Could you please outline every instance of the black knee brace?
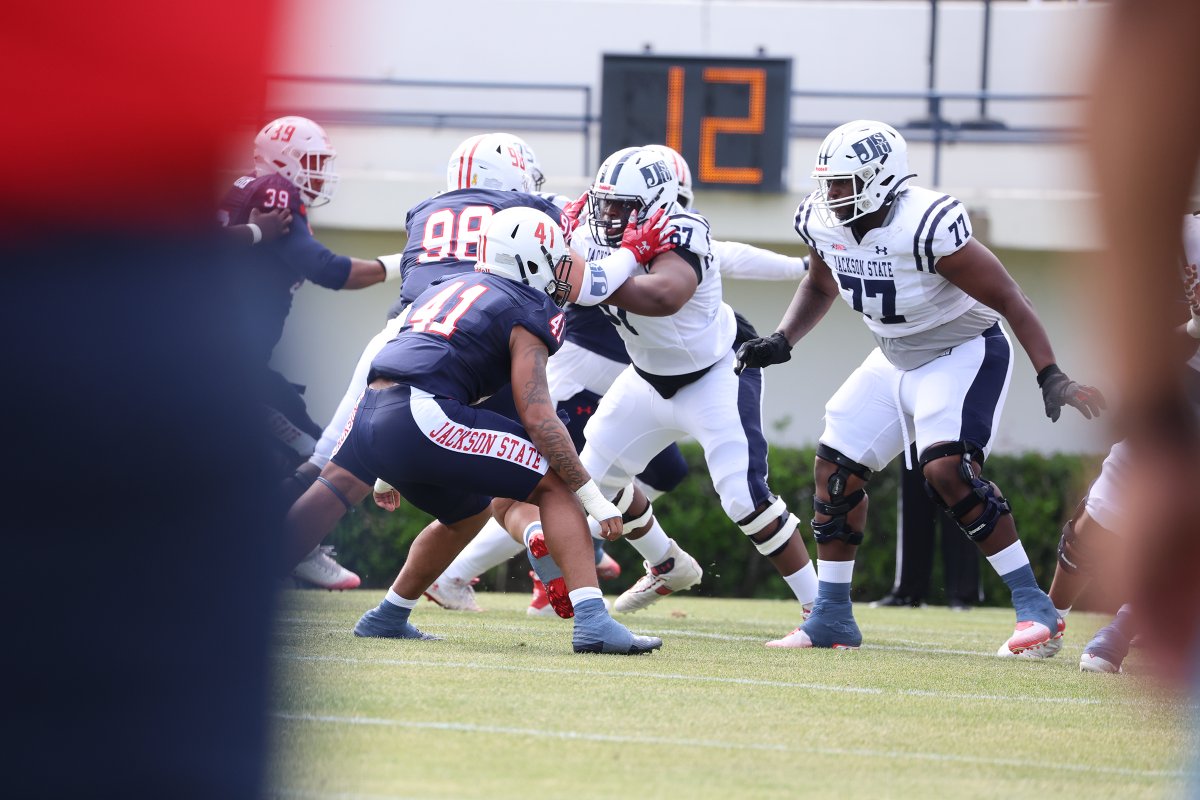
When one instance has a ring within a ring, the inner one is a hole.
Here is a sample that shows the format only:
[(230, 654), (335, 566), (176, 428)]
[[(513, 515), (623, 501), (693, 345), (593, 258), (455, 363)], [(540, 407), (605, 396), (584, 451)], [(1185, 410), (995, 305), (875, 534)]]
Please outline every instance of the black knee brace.
[(837, 470), (829, 477), (826, 487), (830, 498), (829, 502), (821, 501), (814, 495), (813, 503), (815, 512), (832, 517), (829, 521), (819, 522), (814, 518), (811, 522), (815, 540), (820, 544), (839, 539), (851, 545), (859, 545), (863, 539), (863, 533), (851, 529), (846, 520), (848, 513), (861, 503), (866, 496), (865, 489), (860, 489), (848, 495), (844, 494), (848, 477), (852, 474), (866, 482), (874, 475), (871, 469), (850, 459), (835, 449), (819, 443), (816, 450), (816, 456), (837, 466)]
[(1086, 495), (1078, 504), (1072, 517), (1064, 524), (1057, 549), (1058, 562), (1068, 574), (1086, 574), (1086, 565), (1076, 555), (1072, 561), (1072, 554), (1068, 554), (1067, 550), (1077, 550), (1079, 546), (1078, 538), (1075, 528), (1075, 521), (1086, 507)]
[[(921, 455), (919, 462), (922, 469), (933, 460), (952, 455), (961, 455), (962, 459), (959, 468), (959, 475), (970, 488), (972, 492), (952, 506), (945, 502), (927, 479), (925, 483), (926, 490), (932, 499), (949, 512), (964, 533), (975, 542), (983, 541), (991, 534), (1002, 515), (1011, 514), (1011, 507), (994, 484), (976, 477), (971, 467), (972, 456), (976, 457), (982, 465), (983, 457), (981, 448), (970, 442), (951, 442), (932, 446)], [(962, 518), (979, 505), (985, 505), (982, 513), (970, 523), (963, 523)]]

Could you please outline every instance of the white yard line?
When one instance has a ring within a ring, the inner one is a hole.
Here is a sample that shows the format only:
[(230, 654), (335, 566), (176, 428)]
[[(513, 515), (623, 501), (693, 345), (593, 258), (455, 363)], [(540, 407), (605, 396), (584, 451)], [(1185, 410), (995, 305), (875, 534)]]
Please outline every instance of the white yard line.
[(292, 661), (411, 667), (452, 668), (497, 672), (511, 672), (575, 676), (628, 678), (775, 687), (827, 692), (885, 696), (924, 697), (935, 699), (969, 700), (986, 702), (1049, 703), (1070, 705), (1103, 706), (1146, 705), (1146, 699), (1105, 699), (1070, 697), (1052, 697), (1036, 695), (1011, 695), (949, 692), (914, 689), (887, 689), (814, 683), (719, 677), (666, 673), (613, 670), (586, 670), (470, 662), (406, 659), (368, 659), (328, 656), (284, 655), (278, 657)]
[(557, 731), (464, 723), (404, 720), (277, 712), (273, 717), (290, 721), (359, 726), (377, 726), (407, 729), (489, 734), (517, 737), (626, 744), (661, 745), (739, 751), (758, 751), (792, 753), (803, 755), (814, 754), (895, 760), (914, 760), (943, 763), (955, 763), (1018, 768), (1023, 771), (1033, 769), (1078, 773), (1095, 773), (1142, 778), (1158, 778), (1179, 779), (1185, 776), (1180, 770), (1149, 770), (1099, 766), (1058, 761), (1039, 762), (1021, 758), (999, 758), (930, 752), (827, 747), (815, 745), (807, 741), (798, 745), (776, 742), (738, 742), (715, 739), (701, 739), (616, 735), (570, 730)]

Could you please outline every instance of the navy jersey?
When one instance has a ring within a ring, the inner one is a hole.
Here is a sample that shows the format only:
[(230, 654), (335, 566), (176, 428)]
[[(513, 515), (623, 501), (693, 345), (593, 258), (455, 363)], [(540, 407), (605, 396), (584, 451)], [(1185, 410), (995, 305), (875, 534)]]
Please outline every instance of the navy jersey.
[(544, 292), (499, 276), (472, 271), (440, 279), (418, 297), (397, 336), (383, 347), (372, 363), (368, 381), (383, 376), (465, 404), (474, 404), (510, 383), (511, 370), (510, 337), (513, 327), (521, 326), (544, 342), (552, 355), (560, 348), (564, 331), (564, 314)]
[(624, 311), (603, 305), (595, 306), (570, 305), (567, 310), (566, 321), (566, 339), (584, 349), (620, 363), (629, 364), (630, 360), (624, 342), (617, 331), (616, 325), (622, 324), (618, 316)]
[(313, 237), (307, 218), (307, 212), (298, 191), (289, 180), (276, 173), (260, 177), (244, 176), (237, 179), (224, 197), (219, 208), (219, 221), (224, 225), (247, 224), (252, 209), (290, 208), (293, 216), (290, 232), (277, 240), (253, 247), (255, 267), (251, 274), (242, 276), (247, 281), (252, 313), (253, 336), (261, 358), (267, 359), (281, 336), (295, 291), (307, 280), (330, 289), (342, 289), (350, 273), (351, 263), (349, 258), (331, 252)]
[(444, 276), (473, 271), (481, 230), (496, 211), (512, 207), (530, 207), (542, 211), (557, 221), (561, 218), (561, 210), (548, 199), (535, 195), (502, 190), (470, 188), (445, 192), (421, 202), (409, 211), (406, 220), (407, 241), (401, 264), (403, 284), (400, 298), (389, 308), (388, 319), (396, 317), (406, 306), (414, 302), (432, 282)]

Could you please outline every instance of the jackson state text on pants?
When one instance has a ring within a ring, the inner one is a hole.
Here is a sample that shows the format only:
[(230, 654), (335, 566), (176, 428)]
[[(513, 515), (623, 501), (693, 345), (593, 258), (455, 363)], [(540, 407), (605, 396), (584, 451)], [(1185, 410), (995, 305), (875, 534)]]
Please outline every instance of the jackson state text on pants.
[(427, 434), (430, 440), (445, 448), (466, 453), (478, 454), (507, 460), (540, 471), (542, 466), (542, 455), (531, 443), (499, 433), (482, 431), (464, 427), (450, 422), (444, 422), (440, 429), (431, 431)]

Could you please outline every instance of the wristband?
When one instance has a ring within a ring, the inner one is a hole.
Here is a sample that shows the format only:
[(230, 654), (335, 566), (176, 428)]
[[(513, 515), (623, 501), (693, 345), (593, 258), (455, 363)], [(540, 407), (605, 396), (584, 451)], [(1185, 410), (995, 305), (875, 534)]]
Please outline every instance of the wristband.
[(255, 245), (261, 242), (263, 238), (262, 229), (256, 224), (251, 222), (246, 224), (246, 226), (250, 231), (252, 235), (252, 240), (251, 244)]
[(401, 267), (403, 253), (397, 253), (378, 257), (377, 260), (383, 267), (385, 274), (384, 282), (400, 279), (402, 274)]

